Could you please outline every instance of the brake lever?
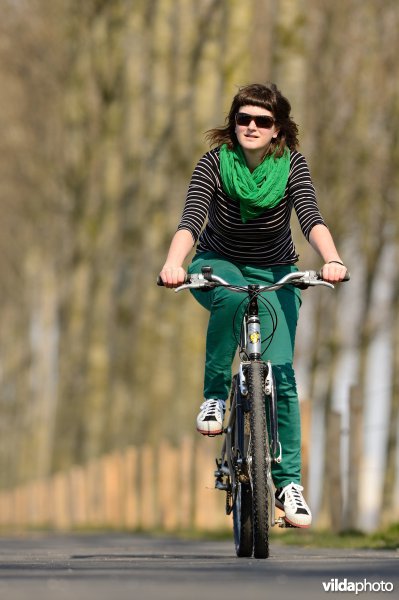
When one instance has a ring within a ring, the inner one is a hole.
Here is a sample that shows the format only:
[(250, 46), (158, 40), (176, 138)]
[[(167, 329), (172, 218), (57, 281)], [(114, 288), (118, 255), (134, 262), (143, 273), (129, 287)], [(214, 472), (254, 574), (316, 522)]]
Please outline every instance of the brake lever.
[(316, 286), (320, 285), (331, 288), (331, 289), (335, 289), (335, 286), (329, 282), (327, 282), (323, 280), (317, 280), (310, 283), (308, 284), (311, 286)]
[(202, 274), (191, 274), (190, 277), (190, 281), (179, 286), (174, 289), (175, 293), (179, 292), (185, 289), (197, 289), (208, 290), (215, 286), (206, 280)]
[(174, 291), (176, 293), (188, 288), (195, 287), (191, 284), (184, 284), (180, 286), (175, 288)]
[(329, 288), (333, 289), (336, 287), (330, 283), (323, 280), (320, 272), (312, 271), (310, 270), (305, 272), (305, 274), (301, 278), (297, 280), (298, 282), (293, 284), (302, 289), (306, 289), (310, 286), (322, 285)]

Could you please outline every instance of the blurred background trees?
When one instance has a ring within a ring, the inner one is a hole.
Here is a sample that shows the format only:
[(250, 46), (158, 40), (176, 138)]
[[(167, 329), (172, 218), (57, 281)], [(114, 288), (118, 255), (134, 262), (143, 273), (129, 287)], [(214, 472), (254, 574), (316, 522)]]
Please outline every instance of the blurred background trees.
[[(310, 164), (322, 211), (352, 272), (352, 283), (335, 291), (305, 294), (297, 350), (297, 370), (301, 397), (312, 401), (311, 456), (326, 456), (326, 463), (314, 460), (310, 483), (315, 507), (330, 514), (321, 490), (329, 487), (328, 453), (323, 453), (324, 432), (333, 411), (343, 415), (342, 453), (348, 455), (349, 388), (357, 385), (363, 434), (362, 461), (357, 472), (361, 522), (370, 525), (397, 517), (398, 459), (398, 248), (399, 86), (397, 72), (399, 6), (395, 0), (300, 0), (201, 0), (85, 0), (17, 0), (0, 0), (2, 18), (0, 24), (0, 190), (2, 211), (0, 243), (0, 484), (4, 488), (69, 467), (128, 444), (155, 443), (162, 436), (177, 444), (192, 428), (201, 398), (205, 315), (188, 295), (177, 296), (157, 288), (154, 283), (181, 212), (191, 171), (206, 147), (203, 132), (222, 122), (238, 86), (255, 81), (275, 81), (292, 102), (293, 116), (300, 126), (301, 148)], [(318, 266), (318, 260), (294, 226), (301, 267)]]

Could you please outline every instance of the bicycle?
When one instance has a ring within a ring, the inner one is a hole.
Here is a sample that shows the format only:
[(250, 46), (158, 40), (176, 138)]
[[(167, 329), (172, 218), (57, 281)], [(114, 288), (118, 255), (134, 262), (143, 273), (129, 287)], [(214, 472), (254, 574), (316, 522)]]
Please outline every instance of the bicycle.
[[(332, 284), (324, 281), (317, 271), (306, 271), (289, 273), (273, 284), (264, 286), (254, 284), (246, 286), (233, 285), (214, 274), (211, 267), (203, 267), (201, 274), (187, 275), (185, 283), (175, 289), (176, 293), (185, 289), (197, 289), (208, 290), (220, 286), (248, 295), (248, 302), (242, 322), (240, 338), (238, 345), (240, 361), (238, 373), (233, 376), (230, 397), (230, 413), (227, 425), (224, 429), (224, 439), (220, 457), (216, 458), (215, 487), (226, 492), (226, 514), (233, 514), (233, 526), (236, 555), (242, 557), (269, 558), (269, 527), (277, 525), (281, 527), (292, 526), (282, 517), (276, 519), (274, 492), (271, 469), (273, 462), (279, 463), (282, 459), (282, 450), (278, 434), (276, 386), (271, 362), (262, 360), (261, 333), (258, 302), (261, 293), (275, 291), (286, 285), (292, 285), (305, 289), (311, 286), (322, 285), (333, 288)], [(269, 339), (275, 334), (276, 321)], [(344, 280), (351, 278), (348, 272)], [(163, 285), (159, 277), (158, 284)]]

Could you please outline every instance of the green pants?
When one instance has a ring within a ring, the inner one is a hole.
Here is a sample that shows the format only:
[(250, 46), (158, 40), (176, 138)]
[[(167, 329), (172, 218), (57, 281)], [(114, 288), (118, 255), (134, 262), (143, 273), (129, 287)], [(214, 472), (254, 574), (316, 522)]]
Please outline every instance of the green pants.
[[(283, 458), (281, 464), (272, 464), (273, 481), (276, 487), (283, 487), (291, 482), (300, 483), (301, 460), (301, 442), (299, 405), (294, 371), (292, 366), (297, 322), (301, 302), (300, 291), (292, 286), (284, 286), (279, 291), (262, 293), (262, 298), (271, 303), (277, 316), (277, 327), (272, 341), (263, 358), (272, 362), (277, 387), (278, 405), (278, 425)], [(217, 398), (225, 400), (228, 398), (232, 374), (232, 363), (237, 349), (242, 319), (248, 301), (246, 295), (219, 287), (207, 292), (192, 290), (192, 294), (201, 305), (211, 312), (207, 332), (204, 389), (204, 398)], [(207, 265), (212, 267), (214, 273), (231, 283), (241, 285), (256, 284), (265, 285), (273, 283), (286, 274), (298, 270), (293, 265), (262, 268), (234, 263), (213, 252), (196, 254), (188, 270), (190, 274), (201, 272), (201, 267)], [(262, 340), (266, 340), (272, 329), (272, 321), (269, 313), (260, 300), (259, 306)]]

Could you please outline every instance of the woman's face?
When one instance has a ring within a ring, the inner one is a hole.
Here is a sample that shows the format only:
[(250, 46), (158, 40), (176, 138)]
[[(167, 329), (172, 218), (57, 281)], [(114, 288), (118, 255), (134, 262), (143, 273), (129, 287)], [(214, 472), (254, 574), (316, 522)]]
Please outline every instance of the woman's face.
[[(278, 134), (278, 128), (275, 127), (273, 115), (270, 111), (262, 107), (249, 105), (245, 105), (240, 107), (236, 117), (236, 122), (235, 131), (238, 141), (245, 153), (252, 153), (259, 154), (264, 153), (273, 138), (276, 138)], [(258, 117), (266, 117), (264, 119)]]

